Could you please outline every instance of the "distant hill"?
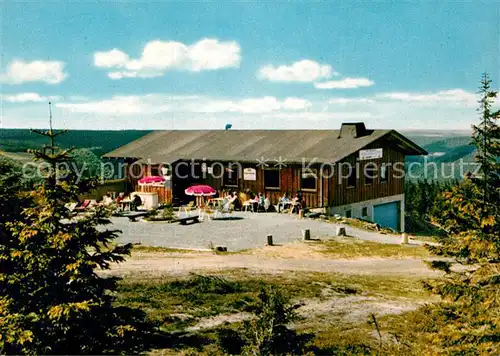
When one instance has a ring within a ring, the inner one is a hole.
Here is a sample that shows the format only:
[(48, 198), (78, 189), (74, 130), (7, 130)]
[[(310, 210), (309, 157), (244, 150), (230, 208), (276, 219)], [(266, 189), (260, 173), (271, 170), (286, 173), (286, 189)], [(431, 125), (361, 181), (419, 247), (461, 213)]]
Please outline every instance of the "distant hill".
[[(464, 131), (450, 131), (440, 132), (430, 131), (406, 132), (402, 131), (404, 135), (428, 151), (429, 155), (425, 157), (417, 156), (411, 157), (407, 157), (407, 165), (413, 163), (418, 163), (422, 164), (428, 162), (427, 166), (421, 166), (415, 165), (412, 173), (415, 175), (414, 179), (420, 179), (424, 178), (441, 180), (452, 179), (462, 179), (461, 175), (474, 167), (470, 165), (474, 160), (475, 147), (471, 144), (471, 133)], [(461, 171), (460, 164), (464, 165), (463, 172)]]
[[(57, 145), (63, 148), (68, 148), (72, 147), (79, 148), (88, 148), (93, 150), (95, 154), (100, 156), (147, 134), (152, 131), (138, 130), (106, 131), (88, 130), (72, 130), (57, 138)], [(11, 152), (24, 152), (28, 149), (38, 148), (48, 143), (46, 138), (40, 135), (34, 133), (27, 129), (0, 129), (0, 150)]]

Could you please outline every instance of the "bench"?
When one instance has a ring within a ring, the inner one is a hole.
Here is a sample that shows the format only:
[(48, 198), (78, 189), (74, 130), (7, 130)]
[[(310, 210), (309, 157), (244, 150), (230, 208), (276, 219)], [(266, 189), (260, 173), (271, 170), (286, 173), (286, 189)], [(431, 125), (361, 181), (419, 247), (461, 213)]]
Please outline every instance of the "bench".
[(200, 223), (199, 216), (187, 216), (189, 217), (178, 218), (177, 220), (180, 224), (181, 225), (187, 225), (188, 222), (196, 223)]
[(125, 215), (131, 222), (135, 222), (137, 221), (136, 219), (143, 216), (147, 216), (148, 214), (148, 212), (138, 212), (134, 213), (130, 213), (126, 215)]

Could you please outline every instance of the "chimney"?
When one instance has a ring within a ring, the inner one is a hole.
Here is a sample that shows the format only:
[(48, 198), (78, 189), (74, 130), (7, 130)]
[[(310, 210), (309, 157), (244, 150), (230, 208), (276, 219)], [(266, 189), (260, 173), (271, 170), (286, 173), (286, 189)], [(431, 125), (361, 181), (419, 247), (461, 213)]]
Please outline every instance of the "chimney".
[(339, 138), (356, 138), (361, 137), (366, 135), (366, 128), (363, 122), (359, 122), (357, 123), (342, 123), (339, 135)]

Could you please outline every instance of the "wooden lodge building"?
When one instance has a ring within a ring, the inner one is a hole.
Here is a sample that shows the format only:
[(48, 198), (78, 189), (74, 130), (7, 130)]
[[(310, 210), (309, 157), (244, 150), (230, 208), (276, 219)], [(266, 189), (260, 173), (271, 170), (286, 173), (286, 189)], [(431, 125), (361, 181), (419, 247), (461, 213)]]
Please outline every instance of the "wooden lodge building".
[[(155, 131), (105, 155), (120, 166), (135, 191), (157, 192), (161, 202), (183, 203), (192, 197), (185, 196), (184, 189), (195, 184), (207, 184), (218, 190), (242, 191), (249, 189), (255, 193), (262, 193), (270, 199), (272, 204), (276, 204), (285, 192), (292, 196), (300, 192), (309, 208), (322, 208), (343, 216), (364, 218), (404, 232), (404, 161), (406, 155), (426, 155), (426, 151), (394, 130), (366, 130), (364, 123), (343, 123), (340, 130), (209, 130), (203, 131), (187, 130)], [(137, 181), (145, 175), (166, 175), (166, 183), (159, 186), (140, 186)]]

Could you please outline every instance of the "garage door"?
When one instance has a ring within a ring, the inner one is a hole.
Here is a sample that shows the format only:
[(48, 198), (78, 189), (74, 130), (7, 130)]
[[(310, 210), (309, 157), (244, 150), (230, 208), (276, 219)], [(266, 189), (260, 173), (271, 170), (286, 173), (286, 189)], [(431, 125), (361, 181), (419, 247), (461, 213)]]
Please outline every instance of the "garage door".
[(376, 205), (374, 207), (374, 222), (378, 223), (380, 226), (387, 227), (391, 228), (395, 230), (399, 230), (400, 217), (399, 213), (400, 207), (400, 202), (394, 202), (390, 203)]

